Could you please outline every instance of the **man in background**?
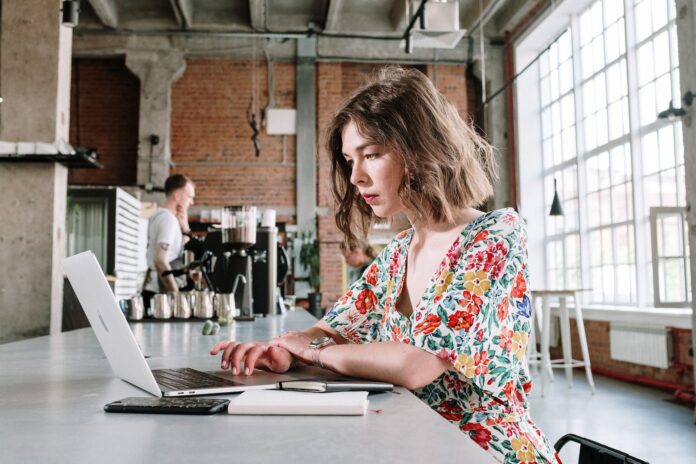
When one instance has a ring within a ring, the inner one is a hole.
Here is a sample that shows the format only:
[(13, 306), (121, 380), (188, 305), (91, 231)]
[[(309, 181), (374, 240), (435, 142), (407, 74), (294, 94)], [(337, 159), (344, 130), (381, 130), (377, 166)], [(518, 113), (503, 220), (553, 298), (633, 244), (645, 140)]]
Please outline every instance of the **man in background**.
[(177, 281), (172, 275), (162, 276), (165, 271), (183, 268), (183, 263), (181, 259), (184, 244), (189, 240), (191, 232), (188, 221), (188, 209), (194, 203), (195, 193), (195, 186), (191, 179), (182, 174), (175, 174), (165, 180), (165, 202), (149, 220), (147, 254), (148, 274), (146, 278), (142, 294), (146, 308), (149, 307), (149, 301), (155, 293), (177, 292), (179, 287)]
[(341, 247), (342, 252), (348, 266), (347, 279), (346, 284), (348, 287), (360, 277), (369, 266), (377, 255), (378, 253), (372, 245), (365, 241), (361, 241), (358, 245), (350, 249), (346, 248), (343, 243)]

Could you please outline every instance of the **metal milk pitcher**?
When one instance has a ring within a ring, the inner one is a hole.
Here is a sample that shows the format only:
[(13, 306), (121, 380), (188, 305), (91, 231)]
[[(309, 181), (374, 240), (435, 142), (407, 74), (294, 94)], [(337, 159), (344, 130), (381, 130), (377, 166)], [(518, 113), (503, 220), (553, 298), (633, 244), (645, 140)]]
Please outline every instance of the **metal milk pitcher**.
[(158, 319), (170, 319), (172, 315), (171, 298), (169, 294), (163, 293), (158, 293), (153, 296), (152, 304), (153, 312), (153, 316)]
[(225, 317), (225, 315), (229, 314), (233, 317), (238, 315), (235, 304), (234, 293), (227, 293), (223, 294), (216, 294), (213, 301), (215, 313), (218, 318)]
[(212, 318), (214, 313), (213, 310), (213, 302), (214, 298), (212, 293), (207, 290), (200, 290), (194, 292), (194, 305), (193, 316), (197, 318), (201, 318), (205, 319)]
[(193, 298), (193, 292), (178, 292), (173, 295), (172, 299), (173, 305), (173, 317), (181, 319), (187, 319), (191, 317), (191, 301)]

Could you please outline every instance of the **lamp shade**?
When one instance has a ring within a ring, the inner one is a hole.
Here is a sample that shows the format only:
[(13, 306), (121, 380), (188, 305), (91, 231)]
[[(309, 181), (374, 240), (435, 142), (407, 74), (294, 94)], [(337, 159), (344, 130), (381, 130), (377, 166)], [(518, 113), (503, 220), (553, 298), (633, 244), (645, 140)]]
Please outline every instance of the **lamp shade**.
[(560, 216), (564, 214), (559, 197), (557, 191), (557, 182), (554, 177), (554, 195), (549, 214), (551, 216)]

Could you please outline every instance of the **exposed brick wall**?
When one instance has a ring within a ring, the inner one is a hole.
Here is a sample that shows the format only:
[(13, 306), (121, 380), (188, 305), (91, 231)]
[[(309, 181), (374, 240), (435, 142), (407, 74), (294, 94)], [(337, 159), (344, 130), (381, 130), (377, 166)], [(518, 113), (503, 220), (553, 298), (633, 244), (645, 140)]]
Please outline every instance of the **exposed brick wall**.
[(69, 169), (69, 184), (122, 185), (136, 185), (140, 82), (126, 67), (124, 59), (74, 59), (72, 65), (71, 108), (69, 141), (72, 145), (97, 148), (100, 162), (104, 165), (104, 169)]
[[(691, 345), (691, 331), (678, 330), (673, 333), (673, 337), (676, 338), (674, 359), (681, 365), (674, 366), (667, 369), (662, 369), (619, 361), (611, 359), (610, 350), (610, 322), (585, 320), (585, 327), (591, 363), (593, 368), (601, 368), (622, 373), (661, 380), (662, 381), (685, 385), (693, 385), (693, 358), (689, 354), (689, 349)], [(571, 320), (572, 351), (575, 359), (581, 359), (581, 353), (575, 320)], [(551, 349), (552, 358), (562, 358), (561, 346)]]
[[(172, 130), (171, 142), (172, 160), (176, 166), (173, 172), (185, 173), (197, 183), (197, 204), (212, 207), (248, 203), (261, 207), (295, 206), (296, 136), (267, 135), (264, 129), (259, 135), (261, 154), (256, 158), (251, 138), (252, 130), (247, 121), (247, 112), (253, 94), (255, 65), (257, 77), (256, 82), (260, 109), (268, 103), (267, 67), (265, 61), (240, 60), (208, 59), (188, 59), (185, 74), (172, 85)], [(275, 107), (295, 108), (295, 65), (287, 63), (275, 63)], [(279, 216), (279, 220), (295, 220)]]

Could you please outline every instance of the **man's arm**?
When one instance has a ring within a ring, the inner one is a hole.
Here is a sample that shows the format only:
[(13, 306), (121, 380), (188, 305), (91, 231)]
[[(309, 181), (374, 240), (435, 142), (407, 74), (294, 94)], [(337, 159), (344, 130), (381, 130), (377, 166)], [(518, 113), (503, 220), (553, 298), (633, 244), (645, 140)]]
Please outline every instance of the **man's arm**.
[(168, 244), (161, 243), (157, 243), (155, 247), (155, 252), (154, 263), (157, 274), (169, 292), (178, 292), (178, 287), (174, 278), (171, 274), (164, 277), (162, 277), (162, 273), (172, 269), (167, 260), (167, 254)]

